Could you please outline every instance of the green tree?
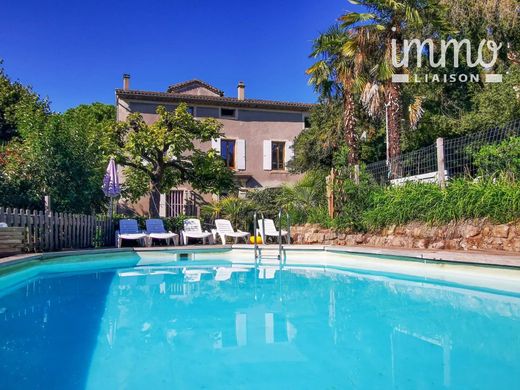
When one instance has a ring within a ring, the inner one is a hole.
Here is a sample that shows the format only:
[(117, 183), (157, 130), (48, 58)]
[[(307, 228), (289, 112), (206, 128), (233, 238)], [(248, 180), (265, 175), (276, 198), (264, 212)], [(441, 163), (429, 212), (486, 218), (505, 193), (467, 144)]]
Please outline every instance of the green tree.
[[(399, 43), (410, 34), (414, 34), (414, 38), (421, 37), (423, 31), (443, 31), (449, 29), (443, 17), (445, 9), (435, 0), (424, 1), (420, 0), (360, 0), (351, 2), (365, 7), (370, 12), (366, 13), (349, 12), (340, 17), (342, 27), (348, 30), (352, 34), (356, 34), (360, 28), (364, 29), (369, 40), (365, 45), (371, 48), (371, 55), (366, 57), (373, 61), (369, 77), (363, 87), (362, 100), (364, 107), (372, 114), (384, 112), (387, 125), (388, 137), (388, 154), (391, 159), (401, 153), (401, 138), (403, 123), (404, 102), (400, 85), (391, 81), (394, 70), (392, 63), (392, 39)], [(412, 127), (419, 118), (422, 112), (420, 97), (410, 104), (409, 116)], [(343, 52), (347, 57), (356, 58), (356, 47), (349, 41), (343, 45)]]
[(158, 217), (160, 194), (183, 183), (190, 183), (195, 190), (206, 193), (220, 193), (234, 188), (233, 173), (224, 163), (218, 152), (213, 149), (204, 152), (197, 144), (206, 143), (221, 136), (220, 130), (222, 126), (218, 121), (212, 118), (197, 120), (189, 113), (186, 104), (181, 104), (171, 113), (161, 106), (157, 108), (158, 120), (149, 126), (140, 113), (131, 114), (125, 122), (117, 123), (112, 130), (115, 137), (117, 162), (125, 167), (124, 195), (134, 200), (150, 193), (150, 214)]
[(19, 129), (23, 122), (29, 121), (35, 117), (49, 114), (48, 102), (42, 99), (29, 87), (23, 85), (18, 81), (13, 82), (7, 75), (2, 67), (2, 62), (0, 59), (0, 144), (4, 144), (20, 134)]
[(343, 111), (342, 104), (334, 99), (330, 99), (322, 102), (314, 107), (310, 113), (310, 127), (305, 129), (295, 137), (293, 146), (294, 150), (294, 157), (289, 164), (289, 169), (294, 172), (301, 173), (309, 170), (320, 169), (324, 169), (329, 170), (332, 165), (332, 161), (333, 155), (342, 144), (343, 116)]
[(115, 118), (115, 110), (113, 106), (97, 103), (90, 105), (82, 105), (67, 111), (63, 114), (52, 114), (38, 118), (33, 117), (20, 129), (21, 141), (8, 144), (8, 155), (4, 171), (11, 192), (18, 194), (18, 201), (6, 199), (1, 203), (16, 205), (20, 207), (32, 207), (41, 208), (43, 195), (51, 195), (53, 210), (60, 211), (88, 213), (102, 210), (106, 202), (101, 186), (108, 159), (113, 148), (107, 128)]
[(341, 96), (343, 112), (343, 126), (344, 138), (349, 150), (349, 162), (352, 166), (359, 162), (358, 143), (356, 132), (356, 124), (354, 90), (355, 80), (359, 70), (354, 60), (350, 57), (345, 56), (343, 52), (343, 47), (349, 44), (353, 38), (343, 29), (334, 24), (328, 31), (320, 35), (313, 43), (313, 50), (311, 57), (320, 59), (307, 70), (307, 74), (311, 76), (309, 81), (322, 96), (328, 98), (335, 96)]

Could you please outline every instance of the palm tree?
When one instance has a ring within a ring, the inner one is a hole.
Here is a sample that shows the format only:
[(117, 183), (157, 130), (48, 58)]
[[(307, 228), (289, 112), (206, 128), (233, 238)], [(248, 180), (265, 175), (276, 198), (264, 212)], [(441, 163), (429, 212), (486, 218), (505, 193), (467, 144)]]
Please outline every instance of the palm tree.
[(311, 57), (321, 58), (305, 71), (311, 76), (309, 81), (322, 96), (328, 98), (333, 97), (341, 97), (343, 105), (343, 123), (345, 140), (348, 147), (348, 164), (353, 165), (358, 164), (359, 158), (356, 131), (355, 130), (356, 125), (355, 108), (353, 93), (355, 81), (354, 61), (342, 53), (342, 48), (351, 38), (348, 33), (337, 25), (333, 25), (328, 31), (320, 35), (314, 42)]
[[(364, 36), (371, 40), (364, 45), (371, 48), (370, 59), (374, 61), (369, 72), (369, 77), (362, 88), (361, 99), (363, 106), (371, 117), (384, 113), (387, 126), (387, 158), (391, 161), (400, 154), (401, 135), (403, 124), (403, 104), (400, 84), (392, 82), (392, 77), (394, 70), (392, 63), (392, 39), (396, 40), (398, 54), (401, 50), (399, 43), (406, 36), (414, 32), (419, 33), (426, 23), (439, 31), (447, 31), (447, 25), (442, 16), (445, 9), (438, 4), (438, 0), (425, 1), (421, 0), (348, 0), (354, 4), (363, 6), (370, 12), (366, 13), (349, 12), (340, 17), (341, 28), (356, 34), (361, 30), (365, 31)], [(409, 119), (411, 128), (415, 127), (422, 114), (421, 97), (417, 97), (409, 107)], [(347, 57), (354, 58), (356, 52), (353, 44), (351, 40), (343, 45), (343, 52)], [(390, 172), (395, 176), (397, 168), (393, 167)]]

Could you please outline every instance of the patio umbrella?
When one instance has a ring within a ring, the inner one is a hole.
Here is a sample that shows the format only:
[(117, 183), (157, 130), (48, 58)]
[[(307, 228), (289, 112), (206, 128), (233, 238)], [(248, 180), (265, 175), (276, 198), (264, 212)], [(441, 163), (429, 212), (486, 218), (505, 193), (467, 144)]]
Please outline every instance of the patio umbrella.
[(103, 184), (102, 188), (105, 195), (110, 198), (109, 211), (110, 218), (112, 218), (113, 212), (112, 202), (113, 198), (119, 195), (121, 191), (121, 187), (119, 183), (119, 179), (117, 173), (117, 167), (114, 158), (111, 158), (107, 167), (105, 175), (103, 180)]

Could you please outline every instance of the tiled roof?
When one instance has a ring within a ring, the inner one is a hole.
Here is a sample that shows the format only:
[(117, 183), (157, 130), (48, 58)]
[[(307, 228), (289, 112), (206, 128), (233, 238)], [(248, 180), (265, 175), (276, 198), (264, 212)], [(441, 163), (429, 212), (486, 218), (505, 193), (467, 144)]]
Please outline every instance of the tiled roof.
[(224, 92), (209, 84), (201, 80), (195, 79), (191, 80), (190, 80), (174, 84), (169, 86), (167, 90), (168, 93), (175, 93), (190, 86), (198, 87), (202, 87), (207, 89), (219, 95), (219, 96), (223, 96)]
[(159, 92), (131, 90), (116, 89), (116, 96), (123, 99), (143, 100), (156, 102), (175, 103), (184, 102), (188, 104), (193, 104), (211, 106), (223, 106), (232, 107), (257, 108), (303, 112), (309, 111), (314, 105), (309, 103), (292, 102), (256, 99), (248, 99), (240, 100), (236, 98), (216, 96), (193, 95), (178, 93)]

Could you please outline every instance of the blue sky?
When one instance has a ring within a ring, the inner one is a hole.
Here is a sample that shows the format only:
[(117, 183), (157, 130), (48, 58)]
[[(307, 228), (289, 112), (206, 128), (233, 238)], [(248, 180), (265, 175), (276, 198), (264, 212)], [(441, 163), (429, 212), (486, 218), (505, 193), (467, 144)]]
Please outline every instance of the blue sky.
[(0, 58), (4, 60), (4, 68), (11, 78), (30, 85), (42, 96), (50, 98), (53, 110), (62, 111), (79, 104), (97, 101), (112, 104), (114, 100), (114, 89), (120, 87), (122, 73), (131, 73), (131, 89), (165, 91), (169, 84), (195, 78), (202, 79), (225, 91), (226, 96), (236, 96), (236, 86), (239, 79), (246, 82), (246, 97), (311, 102), (317, 99), (308, 84), (305, 70), (312, 61), (308, 58), (312, 39), (334, 22), (338, 16), (352, 6), (346, 0), (228, 1), (191, 0), (179, 1), (50, 1), (4, 1), (0, 15)]

